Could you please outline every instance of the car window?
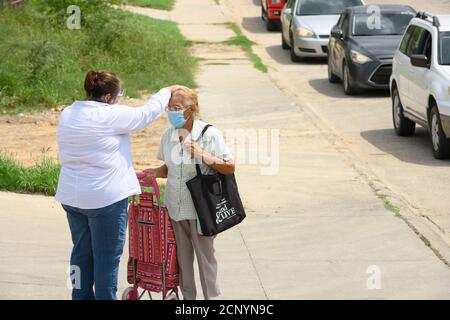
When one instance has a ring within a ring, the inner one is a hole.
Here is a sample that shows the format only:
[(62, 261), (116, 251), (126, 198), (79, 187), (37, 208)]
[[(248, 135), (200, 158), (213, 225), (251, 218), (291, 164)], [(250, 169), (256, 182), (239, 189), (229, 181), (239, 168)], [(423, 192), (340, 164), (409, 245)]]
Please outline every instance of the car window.
[(301, 16), (308, 15), (337, 15), (341, 14), (344, 9), (348, 7), (357, 6), (363, 5), (362, 0), (332, 0), (334, 1), (326, 0), (301, 0), (299, 5), (298, 5), (296, 14)]
[(423, 47), (423, 53), (427, 58), (430, 63), (431, 63), (432, 59), (432, 37), (431, 33), (428, 32), (428, 34), (426, 38), (425, 39)]
[(419, 27), (416, 27), (411, 37), (406, 53), (409, 56), (417, 54), (423, 54), (424, 52), (424, 48), (425, 42), (429, 34), (429, 32), (423, 28)]
[(440, 35), (440, 63), (443, 65), (450, 65), (450, 32), (441, 32)]
[(393, 13), (387, 12), (382, 12), (379, 16), (379, 25), (377, 24), (372, 25), (370, 22), (371, 13), (359, 13), (354, 16), (352, 26), (352, 34), (355, 36), (365, 36), (388, 35), (403, 35), (414, 15), (413, 11), (409, 12), (408, 11), (404, 12), (397, 12)]
[(349, 16), (350, 15), (346, 14), (343, 16), (341, 29), (342, 31), (343, 37), (346, 38), (348, 36), (349, 32)]
[(343, 15), (345, 14), (341, 14), (336, 25), (340, 28), (342, 29), (342, 25)]
[(293, 8), (292, 4), (295, 3), (295, 0), (288, 0), (285, 2), (284, 9), (291, 9), (291, 12), (293, 12), (292, 6)]
[(287, 8), (290, 8), (291, 6), (291, 0), (287, 0), (285, 4), (286, 9)]
[(400, 52), (406, 54), (407, 48), (412, 35), (413, 34), (416, 27), (413, 25), (411, 25), (407, 30), (404, 36), (400, 46)]
[(291, 0), (290, 4), (289, 4), (292, 11), (293, 13), (295, 9), (295, 6), (297, 2), (296, 0)]

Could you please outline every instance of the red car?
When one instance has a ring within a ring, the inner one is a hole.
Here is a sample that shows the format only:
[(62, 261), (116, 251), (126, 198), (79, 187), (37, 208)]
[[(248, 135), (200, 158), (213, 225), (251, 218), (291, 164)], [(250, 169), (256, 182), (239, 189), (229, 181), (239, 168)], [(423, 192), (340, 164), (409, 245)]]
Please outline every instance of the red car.
[(261, 0), (262, 15), (262, 19), (266, 21), (266, 26), (268, 31), (276, 31), (280, 30), (280, 20), (281, 12), (285, 4), (285, 0)]

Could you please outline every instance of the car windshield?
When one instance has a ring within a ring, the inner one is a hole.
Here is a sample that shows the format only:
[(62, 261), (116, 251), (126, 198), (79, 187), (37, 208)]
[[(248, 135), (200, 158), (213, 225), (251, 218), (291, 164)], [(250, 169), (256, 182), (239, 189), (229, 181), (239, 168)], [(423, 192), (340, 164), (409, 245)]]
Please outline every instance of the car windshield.
[(344, 9), (348, 7), (363, 5), (361, 0), (332, 0), (334, 1), (326, 0), (301, 0), (299, 5), (298, 5), (296, 14), (300, 16), (311, 15), (337, 15), (341, 14)]
[(400, 13), (382, 13), (378, 16), (374, 16), (373, 14), (356, 14), (353, 19), (352, 32), (353, 36), (365, 36), (388, 35), (402, 35), (404, 34), (409, 23), (414, 16), (414, 13), (410, 12)]
[(440, 46), (441, 64), (444, 65), (450, 65), (450, 32), (442, 32), (440, 35)]

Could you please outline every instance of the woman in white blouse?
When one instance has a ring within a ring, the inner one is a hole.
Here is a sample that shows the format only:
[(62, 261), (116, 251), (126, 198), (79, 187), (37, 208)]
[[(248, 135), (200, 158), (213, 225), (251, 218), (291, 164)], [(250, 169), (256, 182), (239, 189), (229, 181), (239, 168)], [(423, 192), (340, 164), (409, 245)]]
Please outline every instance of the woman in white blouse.
[(194, 252), (197, 257), (203, 294), (205, 299), (220, 299), (220, 291), (218, 283), (218, 276), (217, 263), (214, 253), (214, 237), (202, 236), (200, 228), (197, 222), (197, 214), (191, 196), (185, 183), (197, 175), (195, 163), (199, 163), (203, 174), (218, 172), (226, 175), (235, 173), (235, 167), (230, 152), (225, 144), (223, 136), (220, 131), (213, 127), (209, 128), (201, 138), (201, 133), (207, 124), (198, 119), (199, 113), (198, 97), (196, 93), (189, 89), (174, 91), (168, 107), (169, 120), (172, 125), (162, 136), (158, 159), (165, 162), (160, 168), (146, 169), (147, 173), (160, 178), (168, 178), (165, 193), (165, 202), (174, 228), (177, 245), (177, 253), (180, 270), (180, 288), (185, 300), (195, 300), (197, 295), (194, 274)]
[(67, 215), (72, 237), (73, 247), (70, 259), (73, 284), (72, 298), (76, 300), (81, 299), (116, 299), (119, 263), (126, 237), (126, 229), (128, 217), (127, 208), (127, 197), (140, 193), (140, 187), (132, 163), (129, 133), (144, 128), (162, 115), (174, 91), (182, 89), (179, 85), (162, 89), (148, 100), (143, 107), (133, 108), (117, 104), (122, 92), (122, 83), (115, 75), (109, 72), (90, 71), (86, 76), (85, 85), (87, 100), (74, 102), (62, 112), (57, 132), (57, 137), (61, 169), (56, 196), (56, 200), (61, 203)]

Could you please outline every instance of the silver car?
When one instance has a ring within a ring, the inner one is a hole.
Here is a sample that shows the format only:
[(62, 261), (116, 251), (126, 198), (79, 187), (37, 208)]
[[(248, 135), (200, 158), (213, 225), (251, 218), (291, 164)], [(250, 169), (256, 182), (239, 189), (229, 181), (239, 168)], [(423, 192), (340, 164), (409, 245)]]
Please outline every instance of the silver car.
[(342, 11), (348, 7), (364, 5), (363, 0), (288, 0), (285, 5), (281, 13), (282, 35), (282, 45), (283, 49), (290, 49), (291, 53), (291, 61), (296, 62), (300, 61), (304, 58), (311, 57), (327, 57), (328, 53), (328, 43), (331, 29), (337, 22)]

